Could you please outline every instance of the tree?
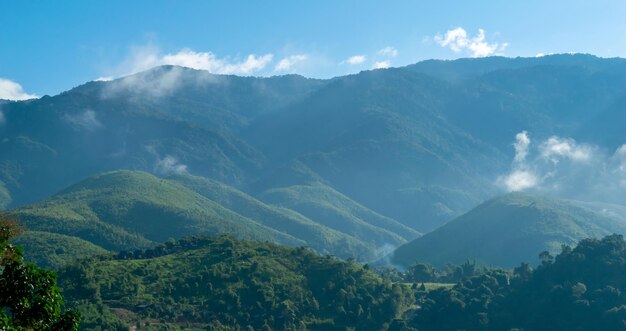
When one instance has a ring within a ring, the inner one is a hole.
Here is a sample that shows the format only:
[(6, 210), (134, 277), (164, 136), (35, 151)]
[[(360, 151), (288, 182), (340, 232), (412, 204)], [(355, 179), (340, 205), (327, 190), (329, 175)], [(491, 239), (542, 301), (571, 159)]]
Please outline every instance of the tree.
[(63, 303), (60, 290), (56, 285), (56, 274), (51, 271), (45, 270), (24, 261), (21, 247), (13, 246), (9, 240), (18, 235), (21, 231), (16, 219), (4, 212), (0, 217), (0, 330), (46, 330), (53, 331), (78, 330), (80, 316), (75, 312), (70, 310), (62, 313)]
[(435, 281), (437, 277), (434, 270), (428, 265), (424, 264), (417, 264), (410, 268), (409, 272), (414, 282), (428, 282)]

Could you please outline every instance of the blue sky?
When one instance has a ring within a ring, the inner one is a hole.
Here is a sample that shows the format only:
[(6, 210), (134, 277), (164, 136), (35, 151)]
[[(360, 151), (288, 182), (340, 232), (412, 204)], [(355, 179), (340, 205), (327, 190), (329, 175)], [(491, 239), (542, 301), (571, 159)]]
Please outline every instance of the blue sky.
[(0, 97), (16, 99), (58, 93), (91, 80), (115, 78), (161, 64), (178, 64), (223, 73), (261, 76), (296, 73), (311, 77), (331, 77), (379, 67), (406, 65), (430, 58), (449, 59), (464, 57), (497, 55), (516, 56), (572, 52), (589, 53), (604, 57), (626, 57), (626, 0), (570, 1), (372, 1), (368, 0), (254, 1), (219, 0), (211, 1), (20, 1), (0, 0)]

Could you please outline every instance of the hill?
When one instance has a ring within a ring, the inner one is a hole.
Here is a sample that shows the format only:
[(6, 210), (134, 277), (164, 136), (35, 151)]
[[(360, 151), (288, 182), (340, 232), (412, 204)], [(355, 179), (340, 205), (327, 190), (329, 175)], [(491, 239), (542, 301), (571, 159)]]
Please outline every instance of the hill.
[(91, 177), (68, 188), (56, 195), (39, 203), (18, 209), (14, 212), (30, 230), (53, 232), (80, 238), (107, 249), (116, 251), (149, 247), (154, 243), (190, 235), (232, 233), (243, 239), (269, 240), (289, 244), (304, 244), (300, 240), (272, 229), (235, 213), (177, 183), (161, 179), (147, 173), (127, 171), (117, 171)]
[(438, 229), (400, 247), (394, 252), (392, 262), (406, 266), (415, 262), (428, 263), (439, 265), (450, 263), (460, 264), (467, 260), (474, 260), (478, 263), (503, 267), (511, 267), (523, 262), (538, 263), (537, 253), (547, 250), (553, 253), (558, 252), (562, 244), (571, 245), (585, 238), (596, 238), (615, 233), (626, 234), (626, 221), (616, 214), (612, 216), (595, 210), (587, 204), (549, 198), (533, 196), (521, 193), (511, 193), (488, 201), (475, 208)]
[(83, 314), (81, 326), (85, 329), (100, 328), (111, 330), (127, 329), (131, 326), (149, 329), (175, 328), (212, 330), (237, 329), (271, 330), (308, 329), (382, 329), (404, 310), (413, 299), (409, 287), (394, 284), (361, 265), (318, 255), (304, 248), (288, 248), (266, 243), (236, 241), (228, 237), (214, 238), (189, 238), (150, 250), (128, 255), (121, 255), (116, 259), (96, 259), (86, 260), (59, 271), (59, 284), (69, 305)]
[[(337, 217), (331, 218), (323, 214), (310, 214), (286, 204), (267, 204), (230, 186), (202, 177), (182, 174), (161, 178), (144, 172), (132, 171), (116, 171), (90, 177), (41, 202), (13, 210), (28, 229), (70, 236), (112, 251), (129, 250), (144, 248), (172, 239), (201, 234), (216, 235), (228, 233), (238, 238), (277, 242), (289, 245), (308, 246), (323, 254), (330, 254), (342, 257), (357, 257), (361, 260), (377, 259), (387, 252), (382, 249), (387, 246), (394, 247), (418, 236), (417, 232), (397, 222), (377, 214), (329, 189), (330, 195), (314, 192), (302, 200), (303, 204), (313, 200), (321, 204), (341, 198), (334, 207)], [(24, 243), (28, 250), (35, 250), (39, 242), (29, 241)], [(363, 231), (353, 231), (359, 226)]]

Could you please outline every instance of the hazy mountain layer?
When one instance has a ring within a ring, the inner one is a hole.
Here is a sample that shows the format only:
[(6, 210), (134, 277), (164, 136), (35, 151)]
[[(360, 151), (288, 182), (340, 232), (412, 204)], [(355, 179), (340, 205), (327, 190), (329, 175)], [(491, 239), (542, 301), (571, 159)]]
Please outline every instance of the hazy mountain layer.
[(592, 204), (538, 197), (520, 193), (513, 193), (486, 202), (430, 233), (398, 248), (393, 255), (392, 262), (407, 266), (416, 262), (443, 265), (447, 263), (462, 263), (468, 260), (474, 260), (478, 263), (495, 266), (512, 267), (524, 262), (538, 262), (538, 253), (546, 250), (552, 253), (559, 253), (562, 244), (571, 245), (584, 238), (597, 238), (614, 233), (626, 234), (626, 219), (614, 213), (608, 214), (608, 209)]

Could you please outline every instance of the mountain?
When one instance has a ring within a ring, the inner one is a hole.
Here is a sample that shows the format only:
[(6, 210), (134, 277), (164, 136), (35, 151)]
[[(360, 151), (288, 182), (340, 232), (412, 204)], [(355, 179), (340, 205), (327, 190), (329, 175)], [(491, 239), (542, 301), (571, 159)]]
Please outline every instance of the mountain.
[[(163, 66), (108, 82), (90, 82), (55, 96), (3, 104), (0, 128), (0, 208), (14, 208), (38, 202), (83, 179), (102, 173), (123, 169), (143, 171), (163, 177), (182, 173), (207, 178), (228, 186), (261, 202), (268, 192), (292, 192), (294, 188), (320, 192), (319, 188), (351, 201), (350, 205), (367, 208), (392, 236), (402, 225), (422, 234), (433, 230), (503, 191), (496, 183), (499, 174), (508, 172), (514, 153), (511, 143), (516, 134), (526, 129), (536, 142), (554, 135), (597, 144), (599, 150), (613, 151), (626, 140), (621, 122), (626, 93), (621, 87), (626, 85), (626, 60), (601, 58), (580, 54), (567, 54), (532, 58), (489, 58), (421, 62), (407, 67), (365, 71), (357, 74), (321, 80), (292, 75), (263, 78), (220, 75), (174, 66)], [(348, 210), (333, 211), (334, 219), (359, 223), (365, 234), (370, 221), (353, 214), (354, 209), (342, 203)], [(309, 219), (333, 210), (310, 211), (298, 215), (321, 225), (325, 220)], [(308, 206), (327, 206), (313, 199)], [(292, 205), (288, 199), (273, 206)]]
[[(306, 245), (322, 254), (330, 254), (342, 257), (356, 257), (360, 260), (371, 260), (388, 253), (390, 249), (417, 237), (419, 233), (395, 221), (377, 214), (330, 189), (308, 192), (308, 197), (300, 199), (301, 205), (312, 204), (314, 214), (285, 203), (266, 203), (225, 184), (202, 177), (183, 174), (160, 178), (144, 172), (134, 171), (115, 171), (90, 177), (41, 202), (19, 208), (13, 211), (30, 231), (29, 240), (23, 242), (29, 251), (38, 250), (52, 233), (65, 236), (77, 242), (84, 242), (112, 251), (131, 250), (150, 247), (156, 243), (191, 235), (208, 235), (231, 234), (237, 238), (276, 242), (291, 245)], [(317, 208), (326, 204), (335, 214), (333, 219), (321, 209)], [(43, 264), (58, 264), (53, 261), (44, 261)], [(35, 238), (45, 232), (45, 237)]]
[(150, 250), (121, 255), (114, 259), (108, 258), (83, 260), (58, 272), (59, 285), (63, 290), (65, 302), (83, 315), (82, 329), (124, 330), (129, 328), (214, 330), (237, 329), (272, 330), (310, 329), (315, 330), (382, 329), (409, 306), (414, 298), (409, 287), (393, 283), (358, 263), (342, 261), (328, 256), (323, 257), (304, 248), (289, 248), (267, 243), (236, 241), (229, 237), (209, 238), (195, 237), (169, 243)]
[(392, 262), (406, 266), (416, 262), (443, 265), (447, 263), (462, 263), (468, 260), (474, 260), (481, 264), (509, 267), (515, 266), (522, 262), (537, 263), (538, 253), (547, 250), (553, 253), (560, 251), (561, 245), (571, 245), (585, 238), (596, 238), (615, 233), (626, 234), (626, 220), (622, 214), (609, 213), (606, 207), (585, 203), (533, 196), (521, 193), (512, 193), (488, 201), (434, 231), (398, 248), (393, 255)]

